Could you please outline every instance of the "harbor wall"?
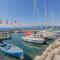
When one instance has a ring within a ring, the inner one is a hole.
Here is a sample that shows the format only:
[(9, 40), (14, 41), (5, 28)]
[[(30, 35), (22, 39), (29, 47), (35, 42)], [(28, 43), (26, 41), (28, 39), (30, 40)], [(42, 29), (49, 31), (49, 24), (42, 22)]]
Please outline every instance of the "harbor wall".
[(60, 36), (57, 40), (48, 46), (41, 56), (37, 56), (32, 60), (60, 60)]

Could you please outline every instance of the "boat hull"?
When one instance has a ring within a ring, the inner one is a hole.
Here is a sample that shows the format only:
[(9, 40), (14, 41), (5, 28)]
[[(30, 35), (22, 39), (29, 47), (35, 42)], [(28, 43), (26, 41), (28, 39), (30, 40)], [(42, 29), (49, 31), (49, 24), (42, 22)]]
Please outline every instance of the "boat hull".
[(52, 36), (48, 36), (48, 39), (54, 39), (54, 41), (57, 37), (54, 35), (50, 35)]
[[(3, 47), (0, 47), (0, 51), (4, 52), (6, 54), (10, 55), (10, 56), (14, 56), (20, 58), (20, 59), (24, 59), (24, 56), (23, 56), (23, 50), (13, 45), (11, 45), (11, 44), (9, 45), (9, 44), (7, 44), (7, 47), (6, 46), (4, 48)], [(11, 48), (7, 48), (8, 46), (12, 46)], [(6, 48), (5, 48), (6, 47)]]
[(16, 58), (24, 59), (23, 52), (9, 52), (0, 50), (3, 52), (11, 56), (18, 57)]
[(31, 43), (43, 43), (44, 41), (44, 39), (32, 38), (27, 37), (26, 39), (26, 37), (22, 37), (23, 40)]

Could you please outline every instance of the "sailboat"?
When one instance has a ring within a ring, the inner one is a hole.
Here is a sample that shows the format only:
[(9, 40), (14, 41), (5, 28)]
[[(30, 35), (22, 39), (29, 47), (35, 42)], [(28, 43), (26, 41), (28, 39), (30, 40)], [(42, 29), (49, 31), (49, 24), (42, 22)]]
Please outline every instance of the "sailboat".
[[(40, 32), (37, 33), (39, 33), (44, 36), (42, 37), (45, 39), (55, 39), (56, 37), (56, 33), (49, 31), (47, 28), (46, 16), (46, 11), (45, 0), (44, 0), (44, 4), (45, 14), (45, 23), (46, 27), (45, 25), (46, 29), (47, 30), (42, 30), (42, 28)], [(53, 15), (53, 26), (54, 24), (54, 13)], [(51, 28), (54, 29), (54, 26)], [(51, 10), (50, 8), (50, 12), (51, 14)]]
[[(53, 22), (53, 27), (51, 28), (52, 30), (51, 31), (47, 30), (46, 31), (45, 35), (46, 35), (48, 39), (56, 39), (56, 34), (57, 33), (53, 32), (54, 28), (54, 13), (52, 13), (52, 16), (53, 20), (52, 18)], [(50, 8), (50, 12), (51, 14), (51, 10)]]
[[(47, 32), (48, 33), (47, 35), (48, 35), (48, 39), (54, 39), (56, 36), (55, 36), (55, 33), (53, 32), (53, 29), (54, 29), (54, 15), (52, 16), (53, 19), (52, 20), (53, 21), (53, 27), (51, 27), (52, 30), (50, 31), (48, 30), (48, 32)], [(50, 10), (51, 15), (53, 14), (51, 13), (51, 9)], [(50, 35), (49, 33), (51, 33)], [(49, 33), (48, 33), (49, 32)]]
[[(42, 38), (41, 34), (35, 34), (32, 32), (28, 31), (24, 33), (29, 35), (26, 36), (26, 35), (22, 37), (23, 40), (28, 42), (35, 43), (44, 43), (45, 41), (46, 40)], [(34, 1), (34, 19), (35, 17), (35, 0)]]

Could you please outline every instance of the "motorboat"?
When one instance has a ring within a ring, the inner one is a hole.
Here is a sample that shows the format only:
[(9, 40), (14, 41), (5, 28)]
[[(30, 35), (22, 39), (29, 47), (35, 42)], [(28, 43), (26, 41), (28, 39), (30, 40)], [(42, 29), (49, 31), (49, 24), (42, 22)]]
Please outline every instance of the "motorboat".
[(30, 32), (26, 32), (24, 36), (23, 35), (22, 40), (33, 43), (42, 43), (46, 40), (44, 39), (39, 35), (41, 34), (35, 34), (29, 31)]
[(22, 59), (24, 58), (23, 54), (23, 50), (22, 49), (11, 44), (10, 44), (3, 42), (1, 43), (0, 44), (0, 51), (1, 51), (5, 53), (19, 58)]

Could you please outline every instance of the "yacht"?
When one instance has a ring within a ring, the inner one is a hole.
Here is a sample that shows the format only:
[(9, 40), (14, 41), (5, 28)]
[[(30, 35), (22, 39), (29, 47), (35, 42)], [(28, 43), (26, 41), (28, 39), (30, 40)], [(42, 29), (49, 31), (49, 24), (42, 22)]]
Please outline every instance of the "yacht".
[(24, 36), (23, 35), (22, 40), (33, 43), (42, 43), (46, 40), (44, 39), (43, 39), (41, 34), (36, 34), (32, 32), (26, 32)]

